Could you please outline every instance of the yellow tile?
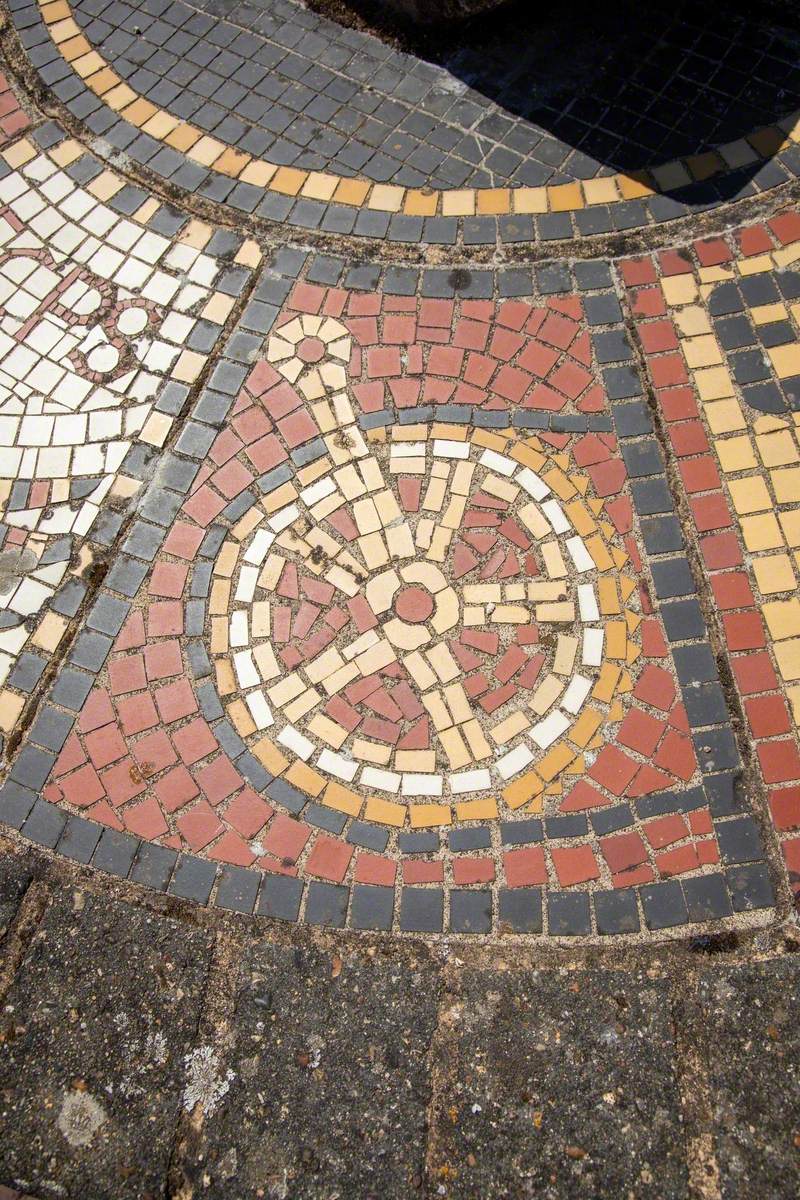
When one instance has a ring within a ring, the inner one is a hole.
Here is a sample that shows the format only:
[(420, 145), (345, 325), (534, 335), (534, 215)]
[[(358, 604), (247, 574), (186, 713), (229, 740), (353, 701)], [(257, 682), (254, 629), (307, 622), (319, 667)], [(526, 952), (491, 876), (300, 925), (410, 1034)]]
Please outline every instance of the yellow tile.
[(64, 0), (54, 0), (54, 2), (41, 5), (41, 14), (42, 18), (48, 26), (53, 24), (61, 20), (70, 18), (71, 11), (68, 3)]
[(71, 16), (62, 20), (58, 20), (50, 24), (49, 29), (51, 37), (55, 43), (59, 45), (77, 35), (80, 31), (78, 26)]
[(503, 789), (503, 797), (507, 805), (514, 810), (521, 807), (535, 796), (539, 795), (543, 788), (542, 780), (535, 772), (531, 771), (514, 780)]
[(326, 173), (314, 171), (310, 173), (301, 191), (301, 195), (321, 201), (330, 201), (339, 183), (339, 177)]
[(328, 781), (301, 761), (295, 760), (286, 773), (286, 778), (298, 788), (311, 796), (318, 796), (324, 789)]
[(788, 316), (786, 306), (782, 303), (772, 303), (753, 307), (750, 311), (750, 315), (755, 324), (759, 325), (779, 321), (784, 319)]
[(580, 184), (576, 183), (549, 186), (548, 194), (551, 210), (555, 212), (569, 211), (584, 208), (584, 200)]
[(195, 219), (194, 218), (179, 236), (179, 242), (190, 246), (195, 249), (202, 250), (211, 238), (213, 234), (212, 228), (206, 224)]
[(163, 140), (180, 124), (179, 120), (163, 110), (158, 110), (143, 126), (143, 131), (147, 133), (158, 140)]
[(702, 401), (707, 402), (731, 397), (735, 394), (731, 376), (726, 366), (716, 366), (701, 369), (695, 372), (695, 383), (699, 394)]
[(106, 201), (115, 195), (121, 190), (124, 185), (123, 181), (111, 172), (106, 170), (104, 171), (87, 185), (87, 190), (91, 192), (94, 196), (102, 202)]
[(342, 179), (339, 183), (333, 198), (335, 202), (355, 206), (362, 205), (372, 185), (369, 181), (352, 179)]
[(498, 810), (497, 801), (490, 796), (469, 801), (457, 802), (455, 806), (457, 820), (462, 821), (492, 819), (498, 817)]
[(424, 216), (434, 215), (437, 209), (438, 193), (431, 190), (427, 191), (412, 189), (407, 192), (404, 205), (404, 212), (409, 215)]
[(762, 595), (794, 590), (796, 586), (796, 578), (791, 560), (787, 554), (778, 554), (753, 559), (753, 568), (758, 588)]
[(551, 782), (568, 764), (574, 757), (574, 753), (569, 747), (562, 743), (556, 743), (540, 761), (537, 768), (539, 773), (546, 782)]
[(120, 78), (114, 71), (107, 67), (97, 71), (85, 80), (87, 87), (97, 95), (102, 96), (120, 83)]
[(32, 644), (52, 653), (56, 649), (67, 627), (67, 623), (64, 618), (53, 612), (47, 612), (31, 638)]
[(787, 429), (764, 435), (756, 435), (756, 443), (761, 459), (766, 467), (775, 467), (788, 465), (798, 461), (798, 453), (797, 444), (791, 430)]
[(49, 150), (49, 155), (57, 165), (64, 167), (69, 165), (84, 153), (83, 148), (73, 139), (67, 139)]
[(308, 173), (294, 168), (283, 166), (276, 173), (269, 185), (270, 189), (287, 195), (296, 195), (304, 184)]
[(140, 97), (124, 109), (121, 114), (126, 120), (138, 127), (142, 127), (158, 111), (157, 106), (146, 100)]
[(509, 189), (497, 188), (483, 188), (476, 191), (476, 206), (478, 214), (505, 214), (510, 211), (511, 203), (511, 193)]
[(661, 287), (666, 301), (669, 306), (681, 306), (690, 303), (696, 299), (698, 292), (697, 282), (690, 270), (685, 274), (671, 276), (661, 279)]
[(170, 146), (179, 151), (184, 153), (197, 143), (202, 136), (199, 130), (187, 123), (180, 123), (177, 127), (167, 134), (164, 140)]
[(409, 811), (411, 828), (424, 828), (437, 826), (448, 825), (452, 823), (452, 815), (448, 805), (431, 803), (417, 803), (410, 806)]
[(11, 167), (15, 169), (37, 156), (37, 151), (31, 143), (24, 137), (3, 150), (2, 156)]
[(587, 205), (614, 203), (619, 200), (620, 195), (615, 176), (610, 176), (583, 181), (583, 191)]
[(407, 810), (406, 805), (390, 802), (374, 796), (367, 799), (364, 816), (368, 820), (397, 827), (402, 827), (406, 820)]
[(695, 337), (699, 335), (713, 333), (710, 320), (704, 308), (699, 305), (691, 305), (676, 313), (674, 319), (680, 333), (688, 337)]
[(800, 346), (796, 343), (789, 343), (784, 345), (768, 348), (767, 353), (779, 378), (786, 378), (800, 375)]
[(701, 294), (704, 299), (708, 298), (714, 290), (714, 286), (709, 286), (735, 277), (732, 268), (718, 265), (699, 268), (698, 274), (701, 284)]
[(232, 147), (228, 147), (212, 164), (213, 169), (231, 178), (237, 178), (249, 163), (251, 159), (250, 155), (236, 150)]
[(402, 209), (405, 192), (405, 188), (383, 184), (375, 184), (372, 188), (368, 202), (368, 207), (375, 210), (396, 213)]
[(729, 486), (731, 497), (737, 514), (746, 514), (768, 510), (773, 507), (772, 499), (763, 478), (759, 476), (749, 476), (744, 478), (730, 481)]
[(793, 548), (800, 546), (800, 509), (796, 509), (788, 512), (780, 512), (778, 516), (787, 544)]
[(547, 213), (548, 209), (548, 189), (544, 187), (523, 187), (513, 189), (512, 194), (515, 213), (522, 214)]
[(778, 643), (774, 648), (776, 658), (780, 672), (784, 680), (791, 681), (800, 679), (800, 638)]
[(774, 265), (770, 254), (763, 254), (737, 262), (736, 266), (740, 274), (746, 276), (771, 271)]
[(800, 466), (771, 470), (770, 475), (778, 503), (800, 503)]
[(714, 447), (722, 469), (726, 474), (754, 468), (758, 465), (751, 441), (747, 435), (742, 436), (715, 440)]
[(444, 190), (441, 194), (442, 198), (442, 213), (446, 216), (460, 216), (473, 215), (475, 210), (475, 191), (471, 189)]
[(360, 813), (363, 801), (362, 797), (340, 784), (330, 780), (321, 799), (323, 804), (336, 810), (355, 817)]
[(700, 181), (705, 180), (725, 169), (725, 164), (719, 155), (712, 149), (703, 153), (687, 157), (686, 162), (687, 167), (693, 179)]
[(277, 165), (259, 160), (252, 160), (244, 169), (239, 177), (242, 182), (245, 182), (257, 187), (266, 188), (278, 169)]
[(252, 748), (254, 755), (272, 775), (282, 775), (289, 765), (289, 761), (269, 738), (261, 738)]
[(742, 532), (747, 549), (752, 552), (774, 549), (785, 546), (784, 540), (774, 513), (760, 515), (742, 518), (741, 523)]
[[(81, 78), (86, 80), (92, 91), (96, 91), (91, 82), (105, 72), (115, 77), (116, 83), (120, 83), (120, 79), (114, 71), (110, 71), (106, 59), (102, 59), (94, 50), (90, 50), (89, 54), (84, 54), (72, 64), (72, 70), (77, 72)], [(103, 92), (107, 92), (109, 88), (103, 88)], [(101, 96), (101, 91), (96, 93)]]
[(682, 339), (682, 346), (688, 366), (693, 369), (715, 365), (723, 362), (723, 357), (715, 336), (711, 335), (704, 335), (696, 337)]
[(136, 95), (129, 86), (123, 83), (105, 94), (103, 99), (106, 104), (117, 111), (120, 111), (132, 102), (136, 97)]
[(13, 693), (6, 689), (0, 692), (0, 729), (5, 733), (11, 733), (21, 713), (25, 703), (24, 698)]
[(727, 433), (746, 428), (747, 423), (744, 418), (738, 400), (732, 399), (708, 403), (703, 408), (713, 435)]
[(616, 176), (618, 187), (625, 200), (643, 198), (653, 194), (652, 179), (646, 171), (625, 173)]
[(772, 601), (762, 605), (762, 612), (772, 638), (778, 641), (800, 636), (800, 599), (793, 597), (792, 599), (781, 601)]
[(157, 211), (160, 206), (160, 201), (151, 196), (137, 209), (133, 215), (133, 219), (142, 225), (147, 225)]
[(188, 152), (188, 157), (201, 165), (210, 167), (226, 149), (224, 144), (208, 135), (203, 135), (191, 148)]
[(788, 146), (790, 142), (783, 130), (774, 126), (768, 126), (755, 131), (747, 135), (747, 140), (763, 158), (773, 157)]
[(75, 62), (87, 55), (94, 54), (98, 64), (93, 70), (101, 69), (105, 63), (93, 50), (90, 44), (84, 36), (80, 35), (62, 41), (59, 46), (59, 50), (62, 56), (66, 61)]

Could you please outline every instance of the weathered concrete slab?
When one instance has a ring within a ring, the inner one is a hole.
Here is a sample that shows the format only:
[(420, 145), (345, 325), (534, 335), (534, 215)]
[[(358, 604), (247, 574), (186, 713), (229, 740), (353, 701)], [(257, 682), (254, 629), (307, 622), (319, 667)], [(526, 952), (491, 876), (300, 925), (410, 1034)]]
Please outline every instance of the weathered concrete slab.
[(437, 990), (435, 970), (420, 963), (415, 967), (379, 956), (372, 960), (345, 958), (341, 965), (328, 953), (261, 945), (250, 949), (238, 982), (232, 1047), (221, 1068), (232, 1072), (227, 1093), (205, 1118), (194, 1160), (185, 1166), (189, 1180), (209, 1199), (256, 1196), (315, 1197), (410, 1197), (422, 1183), (430, 1092), (427, 1055), (436, 1024)]
[(18, 909), (19, 904), (31, 880), (31, 872), (26, 862), (10, 855), (0, 854), (0, 940), (4, 936)]
[(698, 1018), (705, 1028), (716, 1149), (723, 1197), (733, 1200), (743, 1197), (787, 1197), (800, 1195), (800, 1148), (798, 1144), (798, 1119), (800, 1104), (800, 960), (795, 956), (772, 962), (707, 973), (700, 982), (701, 1011)]
[(679, 1099), (674, 1072), (674, 1047), (664, 983), (620, 972), (553, 971), (500, 975), (471, 971), (463, 977), (460, 997), (450, 1013), (451, 1040), (443, 1068), (451, 1077), (440, 1093), (431, 1166), (451, 1198), (506, 1197), (685, 1197), (687, 1182)]
[(87, 1200), (136, 1200), (161, 1194), (185, 1081), (184, 1059), (195, 1035), (209, 959), (209, 940), (202, 934), (128, 905), (64, 892), (48, 911), (6, 996), (0, 1018), (0, 1181), (37, 1194)]

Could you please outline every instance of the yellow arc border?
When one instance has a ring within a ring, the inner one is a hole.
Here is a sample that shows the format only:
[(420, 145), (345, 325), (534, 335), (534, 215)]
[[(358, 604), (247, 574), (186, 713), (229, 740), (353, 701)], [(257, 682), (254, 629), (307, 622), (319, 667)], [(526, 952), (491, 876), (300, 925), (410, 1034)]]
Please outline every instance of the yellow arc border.
[(140, 96), (116, 74), (99, 52), (91, 46), (74, 19), (68, 0), (38, 0), (43, 21), (60, 54), (95, 95), (132, 125), (197, 164), (269, 192), (383, 212), (419, 216), (521, 215), (569, 212), (594, 206), (620, 203), (682, 188), (769, 159), (800, 140), (800, 112), (796, 112), (773, 125), (762, 127), (737, 140), (682, 159), (676, 159), (653, 168), (563, 184), (532, 187), (437, 190), (428, 188), (416, 189), (279, 165), (230, 147)]

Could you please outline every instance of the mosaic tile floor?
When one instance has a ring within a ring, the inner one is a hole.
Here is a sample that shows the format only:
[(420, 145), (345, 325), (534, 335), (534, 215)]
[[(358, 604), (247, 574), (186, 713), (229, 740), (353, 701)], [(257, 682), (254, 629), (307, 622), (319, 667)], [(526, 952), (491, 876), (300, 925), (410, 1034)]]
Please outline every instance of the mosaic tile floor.
[(489, 43), (451, 52), (440, 67), (390, 49), (375, 37), (342, 28), (288, 0), (236, 5), (226, 17), (180, 0), (148, 0), (140, 5), (92, 0), (13, 0), (11, 17), (37, 77), (90, 132), (173, 186), (244, 213), (306, 229), (414, 244), (477, 245), (559, 240), (656, 224), (776, 187), (800, 172), (798, 36), (732, 12), (722, 35), (713, 12), (703, 19), (690, 4), (647, 6), (647, 23), (626, 8), (578, 23), (560, 18), (513, 17)]
[[(513, 108), (522, 71), (489, 87), (466, 51), (446, 65), (471, 83), (437, 108), (445, 67), (398, 72), (401, 57), (365, 35), (341, 30), (322, 53), (323, 20), (288, 2), (210, 18), (184, 3), (14, 5), (6, 52), (21, 50), (62, 107), (47, 120), (9, 71), (0, 101), (0, 729), (4, 738), (0, 821), (60, 856), (183, 898), (286, 921), (406, 934), (639, 939), (765, 924), (787, 911), (800, 877), (800, 600), (800, 271), (793, 37), (770, 32), (744, 89), (740, 42), (756, 34), (738, 18), (719, 79), (714, 120), (682, 142), (685, 118), (665, 104), (670, 87), (716, 53), (713, 37), (681, 11), (664, 17), (646, 86), (658, 94), (664, 132), (642, 127), (589, 162), (580, 96), (560, 124), (522, 153), (540, 110)], [(468, 249), (497, 240), (576, 239), (559, 257), (480, 264)], [(605, 80), (609, 115), (640, 99), (644, 80), (620, 82), (628, 50), (585, 77)], [(415, 134), (407, 165), (379, 169), (380, 143), (362, 160), (359, 137), (383, 121), (388, 139)], [(609, 246), (594, 235), (647, 225), (650, 242)], [(417, 242), (423, 257), (389, 261), (388, 242)], [(703, 210), (703, 237), (685, 235), (689, 214)], [(339, 236), (305, 245), (296, 226)], [(338, 128), (337, 146), (303, 154)], [(359, 233), (383, 243), (366, 258)], [(471, 162), (458, 179), (441, 164)], [(516, 146), (517, 170), (498, 165)]]

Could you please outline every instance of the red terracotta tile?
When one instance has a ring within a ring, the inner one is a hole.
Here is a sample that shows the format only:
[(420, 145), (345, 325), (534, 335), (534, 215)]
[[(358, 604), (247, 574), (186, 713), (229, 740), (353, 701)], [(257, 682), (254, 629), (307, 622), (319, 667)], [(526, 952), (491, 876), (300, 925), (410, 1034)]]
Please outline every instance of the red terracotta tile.
[(668, 878), (688, 872), (699, 868), (700, 862), (696, 846), (692, 842), (674, 850), (661, 853), (655, 855), (656, 868), (662, 878)]
[(121, 698), (117, 703), (117, 708), (123, 731), (128, 735), (139, 733), (154, 726), (158, 723), (158, 714), (152, 699), (148, 692), (132, 697)]
[(163, 808), (168, 812), (174, 812), (199, 795), (199, 790), (188, 770), (180, 764), (156, 781), (154, 785), (154, 790)]
[(657, 719), (637, 708), (633, 708), (626, 714), (616, 739), (622, 744), (637, 751), (644, 756), (652, 755), (666, 727), (664, 722)]
[(310, 875), (325, 879), (335, 883), (341, 883), (347, 872), (353, 852), (353, 847), (323, 834), (319, 834), (306, 861), (306, 870)]
[(759, 613), (753, 611), (737, 613), (725, 613), (722, 618), (725, 635), (729, 650), (733, 652), (762, 648), (766, 643), (763, 621)]
[(203, 718), (199, 717), (173, 732), (172, 739), (180, 757), (185, 764), (190, 766), (215, 750), (218, 744), (211, 730)]
[(492, 882), (495, 877), (495, 870), (493, 861), (489, 858), (471, 857), (458, 857), (453, 860), (452, 866), (454, 883), (458, 886), (464, 886)]
[(362, 852), (357, 856), (353, 876), (354, 882), (364, 884), (393, 887), (395, 883), (396, 871), (396, 864), (389, 858), (372, 853)]
[(615, 873), (637, 866), (647, 861), (648, 853), (640, 834), (635, 832), (628, 832), (601, 838), (599, 844), (603, 855), (611, 871)]
[(154, 840), (169, 832), (169, 827), (164, 818), (163, 813), (155, 797), (149, 797), (139, 803), (128, 805), (122, 810), (122, 820), (128, 830), (132, 833), (146, 840)]
[(752, 733), (755, 738), (767, 738), (789, 733), (792, 727), (791, 719), (785, 699), (778, 694), (760, 696), (746, 700), (745, 709)]
[(513, 850), (505, 852), (502, 857), (504, 870), (507, 884), (510, 888), (546, 884), (548, 879), (547, 869), (545, 861), (544, 850), (541, 846), (533, 846)]
[(88, 763), (61, 780), (61, 785), (66, 801), (77, 807), (83, 808), (105, 796), (105, 790), (94, 767)]
[(201, 799), (189, 810), (181, 814), (176, 820), (176, 824), (182, 836), (194, 852), (198, 852), (206, 846), (223, 831), (223, 826), (217, 815), (207, 802)]
[(103, 688), (96, 686), (88, 696), (81, 711), (78, 724), (81, 731), (87, 733), (94, 729), (105, 725), (114, 720), (116, 716), (113, 705), (107, 691)]
[(168, 723), (192, 714), (198, 710), (197, 702), (189, 680), (184, 678), (170, 684), (157, 688), (154, 693), (159, 712), (163, 721)]
[(135, 654), (112, 658), (109, 664), (109, 682), (112, 695), (117, 696), (144, 688), (147, 682), (143, 654)]
[(303, 823), (278, 812), (270, 824), (266, 836), (261, 838), (261, 843), (268, 852), (289, 865), (293, 864), (300, 856), (309, 838), (311, 831), (310, 827)]
[(411, 860), (403, 860), (402, 867), (403, 884), (410, 885), (432, 883), (442, 883), (444, 878), (444, 864), (440, 861)]
[(622, 795), (638, 770), (638, 764), (616, 747), (606, 744), (599, 752), (597, 758), (590, 768), (588, 773), (590, 777), (617, 796)]
[(117, 807), (145, 791), (146, 783), (143, 779), (137, 765), (130, 756), (115, 765), (101, 772), (100, 777), (105, 791), (113, 806)]
[(758, 743), (756, 748), (763, 775), (766, 783), (770, 784), (800, 780), (800, 754), (794, 739), (786, 739)]
[(257, 856), (240, 835), (232, 830), (226, 830), (213, 847), (206, 853), (209, 859), (243, 867), (250, 867), (255, 861)]
[(85, 746), (94, 767), (100, 769), (123, 757), (126, 752), (126, 744), (117, 725), (113, 724), (102, 728), (86, 735), (84, 741)]
[(643, 826), (644, 832), (651, 846), (657, 851), (675, 842), (680, 841), (689, 836), (689, 830), (684, 818), (678, 814), (670, 814), (670, 815), (648, 821)]
[(600, 871), (591, 847), (587, 845), (551, 849), (551, 855), (558, 880), (562, 887), (568, 887), (580, 883), (599, 878)]
[(228, 757), (223, 753), (211, 763), (195, 771), (194, 776), (202, 791), (212, 805), (216, 806), (243, 785), (244, 781), (236, 770)]

